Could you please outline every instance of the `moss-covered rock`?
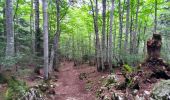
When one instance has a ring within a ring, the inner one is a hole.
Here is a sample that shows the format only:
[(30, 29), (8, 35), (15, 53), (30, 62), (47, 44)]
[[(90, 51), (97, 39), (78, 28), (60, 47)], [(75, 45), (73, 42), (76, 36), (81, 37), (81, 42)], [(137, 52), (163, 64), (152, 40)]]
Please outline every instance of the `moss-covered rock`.
[(153, 100), (170, 100), (170, 80), (163, 80), (161, 81), (155, 85), (151, 93), (151, 98), (152, 96)]

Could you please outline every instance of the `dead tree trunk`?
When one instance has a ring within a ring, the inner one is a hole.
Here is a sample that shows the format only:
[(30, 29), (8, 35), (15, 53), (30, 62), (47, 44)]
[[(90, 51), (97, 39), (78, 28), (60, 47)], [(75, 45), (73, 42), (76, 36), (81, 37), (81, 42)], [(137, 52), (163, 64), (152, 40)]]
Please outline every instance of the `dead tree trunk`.
[(159, 59), (160, 58), (160, 54), (162, 42), (161, 41), (162, 39), (160, 34), (156, 33), (154, 33), (152, 39), (149, 39), (147, 42), (147, 46), (148, 60), (155, 59)]

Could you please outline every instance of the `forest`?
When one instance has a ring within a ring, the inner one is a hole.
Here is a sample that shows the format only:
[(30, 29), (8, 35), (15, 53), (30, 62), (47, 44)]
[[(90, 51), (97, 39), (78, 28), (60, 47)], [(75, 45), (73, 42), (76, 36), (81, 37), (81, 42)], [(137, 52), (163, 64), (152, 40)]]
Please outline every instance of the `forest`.
[(170, 27), (170, 0), (0, 0), (0, 100), (170, 100)]

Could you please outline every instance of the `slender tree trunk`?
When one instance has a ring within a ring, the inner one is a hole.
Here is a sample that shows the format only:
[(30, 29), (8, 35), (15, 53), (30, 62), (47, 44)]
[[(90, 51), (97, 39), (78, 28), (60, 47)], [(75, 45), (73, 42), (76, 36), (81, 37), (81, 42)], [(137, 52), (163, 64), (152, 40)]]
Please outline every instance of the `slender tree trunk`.
[(134, 53), (133, 52), (133, 13), (131, 11), (131, 15), (130, 28), (130, 54)]
[(122, 9), (121, 4), (121, 0), (119, 0), (119, 4), (118, 8), (119, 14), (119, 47), (118, 45), (119, 49), (119, 56), (120, 58), (120, 54), (122, 49), (121, 50), (122, 46), (122, 31), (123, 33), (122, 26), (123, 28), (122, 23), (123, 25), (122, 18), (122, 14), (121, 7)]
[(92, 0), (90, 0), (92, 8), (93, 15), (94, 27), (96, 40), (95, 43), (95, 47), (96, 61), (97, 69), (99, 72), (102, 68), (100, 66), (100, 46), (99, 39), (98, 26), (98, 0), (95, 0), (95, 6), (96, 4), (95, 9), (94, 11), (94, 8)]
[(59, 2), (61, 1), (57, 0), (56, 0), (56, 4), (57, 16), (56, 14), (57, 18), (57, 29), (54, 39), (54, 56), (53, 67), (55, 71), (57, 71), (59, 66), (59, 48), (58, 50), (59, 44), (60, 30), (60, 6)]
[(35, 33), (33, 32), (34, 28), (34, 21), (33, 20), (34, 16), (33, 12), (34, 14), (33, 7), (33, 0), (31, 0), (31, 7), (30, 20), (30, 32), (32, 36), (32, 51), (34, 55), (35, 53)]
[(48, 16), (47, 11), (48, 5), (47, 0), (44, 0), (42, 1), (43, 5), (43, 26), (44, 40), (44, 71), (45, 75), (44, 73), (44, 79), (47, 80), (49, 76), (48, 77), (49, 72), (48, 74), (49, 71), (48, 66), (49, 63), (48, 62), (48, 50), (49, 52), (48, 45)]
[(19, 0), (17, 0), (16, 5), (15, 13), (14, 14), (13, 19), (14, 21), (17, 16), (17, 13), (19, 5)]
[(9, 57), (14, 56), (15, 51), (14, 48), (14, 35), (13, 22), (13, 18), (12, 11), (13, 13), (13, 9), (12, 5), (13, 7), (12, 0), (6, 0), (6, 13), (5, 11), (6, 15), (6, 25), (7, 39), (6, 52), (6, 56)]
[(155, 22), (154, 28), (154, 32), (156, 32), (157, 28), (157, 0), (155, 0), (155, 15), (154, 24)]
[(135, 30), (133, 38), (134, 39), (133, 42), (134, 47), (133, 45), (134, 49), (133, 47), (133, 53), (136, 54), (137, 54), (138, 50), (137, 52), (138, 48), (137, 50), (137, 42), (138, 28), (138, 19), (139, 5), (140, 1), (138, 0), (137, 0), (137, 4), (136, 15), (135, 28)]
[(114, 0), (111, 0), (112, 4), (110, 16), (110, 27), (109, 40), (109, 67), (112, 72), (112, 65), (113, 51), (113, 46), (112, 33), (113, 23), (114, 17), (113, 19), (114, 15)]
[(126, 53), (128, 53), (127, 50), (128, 41), (129, 35), (129, 20), (130, 6), (130, 0), (127, 0), (127, 8), (126, 13), (127, 11), (126, 18), (126, 33), (125, 38), (124, 49)]
[[(146, 51), (147, 53), (146, 49), (146, 45), (147, 47), (146, 42), (147, 42), (145, 38), (144, 41), (144, 46), (143, 53), (144, 51), (144, 56), (148, 55), (147, 54)], [(146, 33), (147, 27), (147, 22), (145, 22), (144, 31), (143, 30), (145, 36)]]
[[(117, 28), (117, 24), (115, 19), (114, 22), (114, 28), (113, 41), (113, 48), (116, 48), (116, 37), (117, 31), (116, 33)], [(113, 52), (116, 53), (116, 49), (114, 49)]]
[[(107, 48), (106, 53), (106, 62), (109, 62), (109, 32), (110, 24), (109, 26), (110, 21), (109, 23), (110, 19), (110, 16), (108, 16), (107, 19), (107, 27), (106, 25), (107, 29), (106, 32), (107, 30), (107, 37), (106, 35), (107, 38), (106, 39), (107, 47), (106, 50)], [(108, 10), (110, 8), (108, 5)], [(109, 1), (108, 4), (109, 6)]]
[(102, 16), (103, 23), (101, 24), (103, 24), (102, 27), (102, 53), (101, 51), (102, 58), (101, 63), (102, 61), (102, 70), (106, 69), (104, 67), (104, 63), (106, 60), (106, 45), (105, 47), (106, 43), (106, 0), (102, 0), (103, 9)]
[(91, 55), (91, 45), (92, 41), (91, 38), (91, 36), (92, 38), (91, 33), (89, 33), (89, 49), (88, 54)]
[(35, 10), (35, 49), (37, 53), (37, 55), (41, 55), (42, 52), (41, 51), (42, 47), (41, 49), (41, 34), (39, 24), (39, 0), (34, 0)]
[(51, 50), (50, 58), (49, 67), (49, 76), (52, 72), (53, 68), (54, 54), (54, 47), (52, 45)]
[(3, 20), (4, 29), (3, 36), (7, 35), (6, 34), (6, 15), (5, 17), (6, 12), (5, 14), (6, 8), (4, 3), (3, 12), (3, 18), (4, 22)]

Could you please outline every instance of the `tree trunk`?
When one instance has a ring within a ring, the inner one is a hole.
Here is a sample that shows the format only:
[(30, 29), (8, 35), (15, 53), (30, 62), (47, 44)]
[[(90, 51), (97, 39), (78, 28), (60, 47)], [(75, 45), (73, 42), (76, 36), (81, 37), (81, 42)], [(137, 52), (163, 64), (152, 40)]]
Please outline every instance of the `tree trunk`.
[(154, 32), (156, 32), (157, 28), (157, 0), (155, 0), (155, 14), (154, 25), (155, 23), (154, 28)]
[(32, 35), (32, 53), (35, 54), (35, 33), (33, 32), (34, 28), (34, 22), (33, 17), (34, 19), (33, 8), (33, 0), (31, 0), (31, 7), (30, 20), (30, 32)]
[(133, 13), (131, 11), (131, 15), (130, 28), (130, 54), (134, 53), (133, 52)]
[(102, 0), (103, 9), (102, 16), (103, 23), (102, 24), (102, 49), (101, 53), (102, 57), (101, 61), (102, 65), (102, 70), (104, 70), (105, 69), (104, 64), (104, 63), (106, 60), (106, 45), (105, 47), (106, 43), (106, 33), (105, 35), (106, 31), (106, 0)]
[(39, 57), (42, 53), (41, 48), (42, 50), (41, 45), (41, 34), (39, 24), (39, 19), (40, 21), (39, 16), (39, 0), (34, 0), (35, 10), (35, 49), (38, 56), (39, 54)]
[(139, 6), (139, 2), (140, 4), (139, 0), (137, 0), (137, 4), (136, 15), (135, 28), (135, 30), (133, 38), (133, 43), (134, 47), (133, 45), (134, 49), (133, 47), (133, 53), (136, 54), (137, 54), (138, 50), (137, 52), (138, 48), (137, 50), (137, 42), (138, 28), (138, 18)]
[(54, 47), (54, 56), (53, 67), (55, 71), (57, 71), (59, 66), (59, 47), (58, 49), (59, 45), (60, 29), (60, 7), (59, 0), (56, 0), (56, 4), (57, 16), (56, 14), (57, 18), (57, 29), (54, 39), (54, 45), (53, 43)]
[(3, 36), (7, 35), (6, 34), (6, 18), (5, 14), (7, 13), (5, 13), (6, 9), (5, 4), (4, 2), (3, 13), (3, 23), (4, 27)]
[(154, 33), (152, 39), (149, 39), (147, 42), (147, 46), (148, 60), (156, 60), (160, 58), (160, 54), (162, 42), (161, 39), (162, 41), (161, 35), (157, 33)]
[(129, 20), (130, 6), (130, 0), (127, 0), (127, 8), (126, 12), (127, 10), (126, 19), (126, 33), (125, 38), (124, 49), (126, 53), (128, 53), (127, 50), (128, 41), (129, 33)]
[(95, 1), (96, 7), (95, 5), (95, 10), (94, 12), (94, 8), (92, 0), (90, 0), (92, 8), (93, 16), (94, 27), (96, 39), (95, 43), (95, 47), (96, 61), (97, 69), (99, 72), (102, 68), (100, 66), (100, 46), (99, 39), (98, 26), (98, 0)]
[(123, 27), (122, 24), (123, 24), (122, 19), (122, 13), (121, 9), (122, 11), (121, 7), (122, 9), (121, 4), (121, 0), (119, 0), (119, 4), (118, 8), (119, 14), (119, 47), (118, 45), (119, 49), (119, 57), (121, 52), (122, 48), (121, 50), (122, 46), (122, 30), (123, 32), (122, 27)]
[(113, 51), (113, 44), (112, 33), (113, 23), (114, 17), (113, 19), (114, 15), (114, 0), (111, 0), (112, 4), (111, 10), (110, 13), (111, 11), (110, 16), (110, 27), (109, 40), (109, 66), (111, 72), (112, 70), (112, 65)]
[(48, 69), (49, 71), (48, 67), (48, 63), (49, 65), (48, 60), (48, 50), (49, 52), (48, 45), (48, 16), (47, 11), (48, 5), (47, 0), (43, 0), (42, 4), (43, 2), (43, 7), (42, 5), (43, 9), (43, 26), (44, 40), (44, 79), (47, 80), (49, 76), (47, 75), (49, 74), (48, 71), (49, 73)]
[[(107, 16), (107, 24), (106, 24), (106, 28), (107, 28), (106, 33), (107, 35), (106, 35), (106, 62), (109, 62), (109, 28), (110, 28), (110, 16), (109, 15)], [(107, 9), (109, 9), (111, 7), (109, 6), (110, 4), (109, 5), (110, 1), (107, 1), (108, 3)], [(110, 14), (108, 13), (108, 14)]]
[(14, 35), (13, 22), (13, 18), (12, 11), (13, 13), (13, 9), (12, 5), (13, 7), (12, 0), (6, 0), (6, 25), (7, 39), (6, 52), (6, 56), (9, 57), (14, 56), (15, 51), (14, 48)]
[(51, 50), (50, 58), (49, 67), (49, 73), (50, 75), (53, 69), (53, 65), (54, 57), (54, 47), (52, 45)]

